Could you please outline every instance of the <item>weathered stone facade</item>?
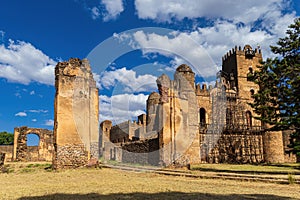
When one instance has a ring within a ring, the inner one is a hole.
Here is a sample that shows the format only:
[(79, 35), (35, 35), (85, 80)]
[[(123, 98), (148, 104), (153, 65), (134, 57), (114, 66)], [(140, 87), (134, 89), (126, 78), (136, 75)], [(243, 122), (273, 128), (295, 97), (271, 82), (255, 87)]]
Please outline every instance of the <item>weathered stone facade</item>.
[[(53, 140), (53, 133), (51, 130), (36, 128), (32, 128), (24, 126), (22, 127), (18, 127), (14, 129), (14, 135), (13, 156), (13, 160), (16, 161), (52, 161), (53, 151), (54, 151)], [(36, 134), (39, 138), (39, 142), (38, 146), (28, 146), (27, 143), (27, 135), (29, 134)]]
[(99, 128), (98, 124), (99, 106), (99, 101), (98, 90), (91, 71), (90, 65), (86, 59), (82, 60), (76, 58), (72, 58), (67, 62), (60, 62), (56, 65), (55, 72), (55, 83), (56, 91), (55, 100), (54, 133), (55, 149), (53, 163), (54, 168), (73, 168), (86, 165), (91, 157), (95, 158), (99, 158)]
[[(184, 64), (178, 67), (172, 80), (164, 74), (157, 79), (158, 93), (154, 92), (149, 95), (147, 102), (147, 110), (146, 123), (139, 123), (137, 130), (142, 127), (145, 135), (150, 135), (157, 140), (151, 145), (159, 147), (157, 163), (161, 165), (199, 163), (203, 162), (216, 163), (224, 162), (229, 163), (259, 163), (263, 162), (274, 163), (280, 163), (290, 161), (295, 161), (295, 157), (285, 154), (289, 138), (283, 132), (264, 132), (266, 125), (262, 125), (260, 121), (254, 118), (255, 114), (248, 103), (253, 101), (252, 96), (260, 88), (248, 79), (248, 74), (254, 72), (260, 64), (262, 58), (261, 49), (253, 49), (249, 44), (243, 48), (236, 47), (229, 51), (222, 59), (222, 70), (217, 74), (218, 78), (215, 86), (195, 85), (195, 74), (191, 68)], [(104, 158), (132, 162), (133, 158), (124, 157), (123, 150), (129, 150), (136, 153), (129, 156), (142, 155), (136, 160), (142, 160), (143, 164), (150, 156), (145, 154), (146, 149), (140, 146), (146, 147), (145, 138), (139, 137), (140, 142), (133, 140), (130, 123), (112, 126), (111, 122), (106, 122), (99, 134), (106, 137), (102, 147)]]

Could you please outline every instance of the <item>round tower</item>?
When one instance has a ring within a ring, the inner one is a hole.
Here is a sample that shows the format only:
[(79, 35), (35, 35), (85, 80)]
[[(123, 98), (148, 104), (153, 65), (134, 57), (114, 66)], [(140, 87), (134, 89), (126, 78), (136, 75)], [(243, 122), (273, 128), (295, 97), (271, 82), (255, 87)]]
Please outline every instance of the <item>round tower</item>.
[(160, 103), (160, 94), (159, 94), (156, 92), (152, 92), (149, 96), (147, 100), (147, 120), (146, 118), (147, 124), (147, 132), (153, 131), (157, 131), (155, 125), (159, 124), (158, 123), (156, 118), (159, 116), (157, 116), (159, 101)]
[[(175, 80), (181, 79), (179, 88), (191, 88), (195, 89), (195, 74), (189, 66), (185, 64), (181, 64), (176, 70), (175, 76)], [(185, 85), (188, 84), (190, 85)]]

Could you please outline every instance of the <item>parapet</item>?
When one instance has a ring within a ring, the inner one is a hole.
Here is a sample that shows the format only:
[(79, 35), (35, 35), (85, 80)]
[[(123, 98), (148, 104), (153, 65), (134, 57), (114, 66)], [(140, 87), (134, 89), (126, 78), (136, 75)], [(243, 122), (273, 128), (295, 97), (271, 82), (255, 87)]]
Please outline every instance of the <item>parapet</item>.
[(245, 47), (243, 49), (240, 45), (239, 47), (235, 46), (235, 48), (233, 48), (226, 53), (222, 58), (222, 60), (223, 62), (232, 56), (240, 55), (244, 55), (250, 57), (262, 57), (262, 55), (261, 50), (259, 46), (253, 50), (251, 46), (247, 44), (247, 45), (243, 46)]
[(196, 95), (203, 96), (208, 95), (210, 94), (210, 90), (214, 87), (211, 85), (208, 86), (208, 88), (206, 84), (202, 84), (202, 86), (199, 84), (197, 84), (196, 87)]

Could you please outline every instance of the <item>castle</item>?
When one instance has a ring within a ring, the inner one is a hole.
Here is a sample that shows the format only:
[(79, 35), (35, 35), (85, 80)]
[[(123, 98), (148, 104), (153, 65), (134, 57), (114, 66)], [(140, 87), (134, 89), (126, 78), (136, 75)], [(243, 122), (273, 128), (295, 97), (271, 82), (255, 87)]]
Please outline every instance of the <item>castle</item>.
[[(195, 84), (195, 74), (190, 66), (183, 64), (176, 69), (173, 80), (164, 74), (157, 78), (158, 93), (152, 91), (147, 100), (146, 114), (139, 115), (137, 121), (126, 121), (114, 126), (110, 120), (105, 120), (99, 125), (99, 100), (98, 91), (88, 60), (73, 58), (66, 62), (59, 62), (55, 69), (55, 86), (56, 90), (54, 106), (54, 131), (25, 127), (17, 127), (14, 131), (14, 145), (0, 146), (0, 165), (5, 160), (24, 161), (52, 161), (54, 169), (81, 167), (85, 166), (101, 157), (107, 160), (115, 160), (121, 162), (139, 163), (166, 166), (174, 164), (183, 165), (197, 163), (259, 163), (263, 162), (272, 163), (296, 162), (297, 158), (288, 147), (290, 131), (266, 131), (267, 124), (263, 124), (254, 118), (256, 114), (248, 103), (253, 101), (252, 96), (258, 91), (259, 87), (249, 79), (262, 61), (262, 54), (260, 49), (254, 49), (249, 45), (242, 47), (236, 47), (228, 52), (222, 59), (222, 69), (217, 75), (218, 79), (215, 86), (210, 86)], [(27, 146), (27, 136), (32, 132), (40, 138), (39, 145), (34, 147)]]
[(100, 125), (100, 155), (105, 159), (126, 162), (133, 162), (166, 165), (174, 164), (203, 163), (258, 163), (265, 162), (272, 163), (295, 162), (297, 158), (288, 151), (289, 133), (280, 131), (276, 132), (264, 131), (265, 125), (254, 118), (255, 114), (249, 103), (253, 101), (251, 96), (259, 90), (258, 85), (249, 80), (249, 73), (253, 73), (262, 60), (262, 54), (260, 49), (253, 49), (249, 44), (243, 47), (236, 47), (229, 51), (222, 59), (222, 70), (217, 74), (218, 78), (214, 87), (205, 85), (195, 84), (195, 74), (191, 68), (184, 64), (177, 68), (172, 81), (165, 73), (157, 79), (158, 93), (154, 92), (149, 95), (147, 102), (146, 114), (140, 115), (137, 122), (128, 121), (113, 126), (111, 121), (105, 120)]

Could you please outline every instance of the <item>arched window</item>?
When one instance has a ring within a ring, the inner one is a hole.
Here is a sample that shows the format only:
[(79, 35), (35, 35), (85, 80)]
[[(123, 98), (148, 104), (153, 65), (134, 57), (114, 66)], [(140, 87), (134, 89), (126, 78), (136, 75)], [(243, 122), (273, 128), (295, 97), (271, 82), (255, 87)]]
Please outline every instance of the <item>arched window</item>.
[(252, 128), (252, 115), (250, 111), (246, 111), (246, 118), (247, 124), (247, 128)]
[(255, 92), (254, 89), (252, 89), (250, 90), (251, 98), (253, 96)]
[(204, 108), (200, 108), (200, 124), (201, 126), (205, 126), (206, 122), (206, 110)]
[(249, 68), (249, 73), (253, 74), (253, 69), (251, 65)]
[(39, 146), (40, 139), (38, 135), (34, 133), (30, 133), (26, 135), (27, 139), (27, 146)]

